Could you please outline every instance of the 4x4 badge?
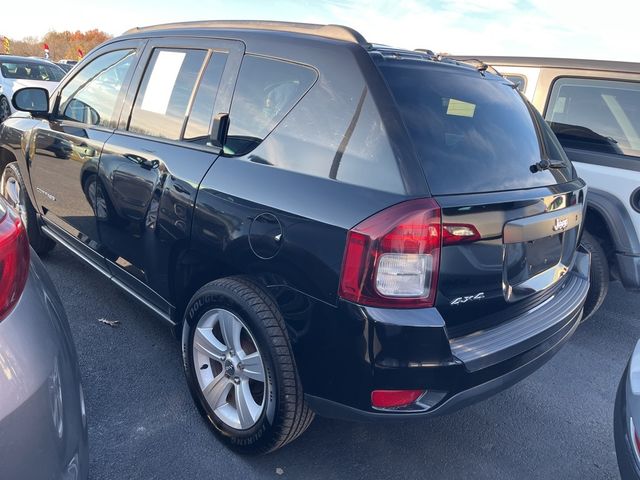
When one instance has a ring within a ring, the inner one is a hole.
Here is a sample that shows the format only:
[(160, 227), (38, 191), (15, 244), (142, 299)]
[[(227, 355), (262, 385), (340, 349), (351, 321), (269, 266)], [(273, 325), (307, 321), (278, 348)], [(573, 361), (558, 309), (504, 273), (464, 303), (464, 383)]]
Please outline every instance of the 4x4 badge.
[(481, 292), (474, 295), (460, 297), (456, 298), (450, 302), (450, 305), (458, 305), (466, 303), (470, 301), (482, 300), (485, 299), (485, 292)]
[(553, 231), (561, 231), (565, 230), (568, 226), (569, 222), (567, 217), (563, 217), (565, 218), (557, 218), (555, 219), (555, 223), (553, 227)]

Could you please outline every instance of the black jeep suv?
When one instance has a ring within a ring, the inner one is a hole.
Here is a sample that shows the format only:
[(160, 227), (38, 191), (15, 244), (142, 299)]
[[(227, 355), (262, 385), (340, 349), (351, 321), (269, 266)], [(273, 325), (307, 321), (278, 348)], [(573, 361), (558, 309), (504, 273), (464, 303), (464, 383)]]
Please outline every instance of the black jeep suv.
[(224, 442), (242, 452), (269, 452), (300, 436), (316, 413), (336, 418), (409, 418), (446, 413), (515, 383), (551, 357), (578, 327), (588, 286), (589, 256), (578, 251), (586, 189), (546, 124), (511, 82), (484, 69), (415, 52), (373, 45), (346, 27), (254, 22), (199, 22), (134, 29), (96, 49), (64, 79), (50, 100), (45, 90), (23, 89), (11, 101), (20, 112), (5, 122), (0, 133), (3, 193), (19, 210), (34, 248), (43, 255), (57, 243), (66, 246), (182, 333), (185, 376), (197, 405)]

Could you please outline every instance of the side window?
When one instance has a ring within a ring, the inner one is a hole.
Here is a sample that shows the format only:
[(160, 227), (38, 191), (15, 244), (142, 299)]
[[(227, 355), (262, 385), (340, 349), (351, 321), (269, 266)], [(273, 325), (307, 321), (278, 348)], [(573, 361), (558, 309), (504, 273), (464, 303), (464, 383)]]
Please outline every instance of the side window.
[(135, 50), (119, 50), (104, 54), (92, 61), (79, 72), (63, 89), (60, 95), (59, 114), (64, 118), (87, 124), (115, 128), (117, 123), (123, 85), (134, 62)]
[(200, 82), (188, 120), (184, 136), (184, 140), (196, 143), (206, 144), (209, 139), (210, 128), (214, 113), (214, 108), (218, 90), (227, 59), (228, 54), (220, 52), (214, 52), (210, 59)]
[(246, 55), (243, 60), (236, 86), (230, 112), (230, 126), (224, 153), (235, 155), (242, 155), (254, 149), (275, 127), (289, 112), (316, 80), (317, 76), (315, 70), (301, 65), (264, 57)]
[(526, 79), (523, 75), (513, 74), (504, 74), (503, 76), (515, 84), (517, 89), (521, 92), (524, 92), (526, 88)]
[(564, 147), (582, 149), (600, 152), (640, 157), (640, 83), (608, 80), (576, 78), (561, 78), (555, 81), (545, 118)]
[(134, 106), (129, 125), (130, 131), (152, 136), (175, 140), (180, 139), (190, 100), (207, 53), (206, 50), (156, 49), (153, 53), (145, 72)]

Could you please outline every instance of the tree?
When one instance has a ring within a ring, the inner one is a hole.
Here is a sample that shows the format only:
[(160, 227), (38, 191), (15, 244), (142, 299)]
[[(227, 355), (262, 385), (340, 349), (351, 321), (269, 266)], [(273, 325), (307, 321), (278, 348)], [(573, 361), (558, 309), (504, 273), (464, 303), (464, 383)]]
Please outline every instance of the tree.
[(44, 43), (48, 44), (50, 52), (50, 59), (55, 61), (63, 59), (79, 60), (78, 50), (82, 51), (85, 55), (96, 46), (111, 38), (110, 35), (97, 29), (93, 29), (85, 32), (77, 31), (74, 32), (68, 31), (59, 32), (53, 31), (48, 32), (43, 38), (31, 37), (27, 37), (20, 40), (10, 39), (10, 53), (15, 55), (44, 57)]

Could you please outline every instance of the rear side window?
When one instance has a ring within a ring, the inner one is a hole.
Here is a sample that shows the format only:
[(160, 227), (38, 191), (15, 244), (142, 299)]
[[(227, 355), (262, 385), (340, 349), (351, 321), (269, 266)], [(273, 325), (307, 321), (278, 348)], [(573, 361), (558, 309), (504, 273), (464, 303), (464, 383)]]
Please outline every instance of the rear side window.
[(242, 155), (254, 149), (275, 127), (287, 114), (313, 84), (317, 77), (315, 70), (298, 64), (258, 56), (246, 55), (243, 60), (236, 86), (230, 112), (230, 125), (227, 142), (225, 146), (225, 153), (232, 155)]
[(93, 60), (80, 71), (62, 90), (60, 96), (59, 111), (64, 118), (91, 125), (97, 125), (112, 128), (116, 127), (123, 93), (122, 88), (134, 62), (135, 50), (120, 50), (107, 53)]
[[(548, 151), (546, 133), (539, 125), (531, 109), (513, 84), (499, 77), (464, 67), (445, 64), (417, 62), (405, 60), (379, 60), (378, 66), (394, 97), (410, 137), (427, 176), (427, 181), (433, 194), (454, 194), (510, 190), (557, 184), (570, 180), (572, 175), (571, 166), (561, 153)], [(553, 155), (566, 162), (566, 168), (542, 171), (533, 173), (531, 167), (542, 159)]]
[(205, 50), (164, 49), (156, 49), (153, 53), (144, 75), (134, 106), (129, 125), (130, 131), (147, 135), (174, 140), (179, 140), (186, 117), (188, 106), (207, 53)]
[(9, 79), (21, 79), (60, 82), (64, 75), (64, 71), (56, 65), (52, 65), (29, 61), (27, 58), (22, 61), (0, 62), (0, 71), (3, 77)]
[(228, 54), (220, 52), (214, 52), (206, 68), (200, 83), (189, 117), (184, 136), (184, 140), (205, 144), (209, 141), (210, 126), (214, 115), (214, 107), (221, 79), (223, 74), (227, 59)]
[(581, 149), (614, 154), (640, 157), (640, 83), (594, 79), (560, 78), (554, 83), (546, 115), (546, 119), (564, 147)]

